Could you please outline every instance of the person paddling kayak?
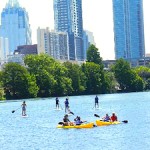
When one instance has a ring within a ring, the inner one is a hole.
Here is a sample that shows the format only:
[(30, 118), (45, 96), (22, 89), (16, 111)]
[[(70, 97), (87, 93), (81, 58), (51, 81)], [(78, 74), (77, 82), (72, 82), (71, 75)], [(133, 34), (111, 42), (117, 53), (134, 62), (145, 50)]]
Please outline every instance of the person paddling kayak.
[(118, 120), (116, 115), (113, 111), (111, 118), (112, 123), (113, 122)]
[(107, 113), (102, 119), (104, 119), (102, 120), (107, 122), (111, 120), (111, 119)]
[[(83, 123), (83, 121), (81, 121), (81, 118), (78, 116), (74, 120), (75, 121), (75, 125), (81, 125)], [(84, 122), (85, 122), (85, 121)]]
[(24, 100), (21, 106), (22, 108), (22, 116), (26, 116), (26, 108), (27, 106)]

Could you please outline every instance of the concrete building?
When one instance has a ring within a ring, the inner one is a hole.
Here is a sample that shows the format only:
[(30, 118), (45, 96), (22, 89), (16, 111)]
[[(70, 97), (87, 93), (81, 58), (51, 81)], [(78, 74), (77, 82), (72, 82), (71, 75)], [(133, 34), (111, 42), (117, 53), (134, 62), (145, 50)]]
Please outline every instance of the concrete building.
[(37, 33), (37, 46), (38, 54), (43, 53), (48, 54), (54, 58), (60, 60), (58, 59), (63, 60), (69, 60), (69, 49), (68, 38), (68, 34), (67, 32), (63, 32), (49, 31), (49, 28), (43, 29), (38, 28)]
[(37, 54), (37, 44), (33, 44), (35, 45), (22, 45), (17, 47), (17, 50), (14, 51), (14, 54), (22, 54), (26, 55), (31, 54)]
[(6, 38), (0, 37), (0, 64), (1, 64), (7, 61), (7, 55), (9, 54), (8, 50), (9, 52), (9, 46), (8, 39)]

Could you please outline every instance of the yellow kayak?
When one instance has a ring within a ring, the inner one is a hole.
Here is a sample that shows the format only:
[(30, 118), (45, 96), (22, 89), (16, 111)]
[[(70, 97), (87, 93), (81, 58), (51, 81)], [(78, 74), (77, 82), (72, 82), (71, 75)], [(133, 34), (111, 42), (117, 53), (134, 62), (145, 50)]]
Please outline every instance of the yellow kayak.
[(107, 122), (100, 120), (96, 120), (96, 124), (97, 126), (101, 126), (114, 125), (122, 123), (119, 121), (110, 122)]
[(93, 122), (89, 123), (86, 123), (79, 125), (65, 126), (61, 125), (57, 125), (57, 128), (63, 128), (67, 129), (72, 128), (80, 128), (78, 129), (83, 128), (93, 128), (94, 124)]

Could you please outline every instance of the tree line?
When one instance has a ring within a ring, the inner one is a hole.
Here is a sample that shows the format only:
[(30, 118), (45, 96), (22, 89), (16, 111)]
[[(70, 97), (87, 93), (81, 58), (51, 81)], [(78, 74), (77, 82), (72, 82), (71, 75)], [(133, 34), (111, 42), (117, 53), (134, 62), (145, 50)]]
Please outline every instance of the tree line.
[(143, 67), (131, 68), (129, 63), (122, 59), (117, 60), (115, 64), (110, 67), (110, 70), (105, 70), (98, 49), (92, 44), (87, 51), (87, 61), (80, 65), (69, 62), (60, 63), (48, 55), (44, 54), (36, 55), (28, 55), (24, 58), (24, 62), (25, 66), (22, 66), (16, 63), (9, 63), (5, 64), (3, 68), (0, 72), (0, 99), (9, 99), (7, 100), (16, 99), (20, 99), (42, 97), (60, 96), (71, 95), (76, 95), (99, 94), (114, 93), (118, 91), (125, 92), (133, 92), (146, 90), (150, 89), (150, 67)]

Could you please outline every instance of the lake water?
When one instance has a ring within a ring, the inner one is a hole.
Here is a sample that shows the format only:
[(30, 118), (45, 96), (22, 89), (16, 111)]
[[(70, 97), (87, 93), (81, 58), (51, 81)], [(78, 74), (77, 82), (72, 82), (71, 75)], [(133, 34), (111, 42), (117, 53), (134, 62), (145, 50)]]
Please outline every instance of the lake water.
[[(97, 127), (90, 129), (57, 129), (56, 127), (58, 122), (62, 121), (64, 114), (64, 110), (60, 111), (54, 110), (55, 106), (55, 98), (50, 98), (30, 100), (26, 100), (27, 106), (27, 110), (28, 118), (21, 118), (21, 109), (16, 111), (15, 113), (12, 113), (12, 110), (19, 108), (23, 101), (0, 102), (0, 150), (67, 150), (150, 150), (150, 92), (143, 92), (141, 93), (115, 94), (98, 95), (100, 103), (100, 110), (93, 110), (95, 95), (85, 96), (81, 96), (69, 97), (70, 106), (71, 110), (75, 113), (75, 116), (70, 116), (69, 119), (72, 120), (78, 115), (84, 120), (91, 122), (95, 122), (98, 118), (94, 117), (94, 114), (99, 114), (97, 115), (103, 116), (107, 113), (111, 114), (112, 112), (116, 112), (119, 120), (128, 120), (127, 124), (123, 123), (118, 125), (105, 126), (101, 127)], [(60, 102), (62, 107), (64, 108), (64, 103), (65, 97), (60, 97)]]

